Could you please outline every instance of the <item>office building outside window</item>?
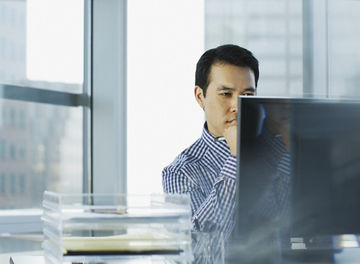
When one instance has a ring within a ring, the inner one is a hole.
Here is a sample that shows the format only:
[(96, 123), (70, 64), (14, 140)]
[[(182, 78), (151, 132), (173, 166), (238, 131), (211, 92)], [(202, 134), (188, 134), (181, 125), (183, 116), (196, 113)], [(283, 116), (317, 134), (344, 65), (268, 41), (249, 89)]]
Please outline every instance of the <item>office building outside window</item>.
[(287, 96), (303, 96), (302, 87), (302, 4), (303, 0), (227, 0), (225, 1), (205, 0), (205, 47), (206, 49), (218, 46), (218, 45), (230, 43), (245, 47), (252, 51), (259, 61), (260, 74), (260, 78), (258, 86), (258, 95)]

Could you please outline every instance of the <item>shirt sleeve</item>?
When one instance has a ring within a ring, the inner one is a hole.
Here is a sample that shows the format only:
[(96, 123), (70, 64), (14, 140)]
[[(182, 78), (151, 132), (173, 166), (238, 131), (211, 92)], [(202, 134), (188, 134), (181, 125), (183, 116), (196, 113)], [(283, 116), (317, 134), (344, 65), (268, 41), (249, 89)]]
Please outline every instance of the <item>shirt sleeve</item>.
[(233, 224), (233, 215), (235, 202), (236, 170), (236, 156), (229, 155), (217, 178), (212, 187), (210, 194), (206, 197), (199, 186), (183, 173), (181, 171), (176, 172), (165, 168), (163, 172), (163, 188), (165, 193), (189, 193), (191, 198), (192, 217), (193, 229), (199, 231), (212, 231), (217, 230), (223, 232), (227, 235), (231, 231)]

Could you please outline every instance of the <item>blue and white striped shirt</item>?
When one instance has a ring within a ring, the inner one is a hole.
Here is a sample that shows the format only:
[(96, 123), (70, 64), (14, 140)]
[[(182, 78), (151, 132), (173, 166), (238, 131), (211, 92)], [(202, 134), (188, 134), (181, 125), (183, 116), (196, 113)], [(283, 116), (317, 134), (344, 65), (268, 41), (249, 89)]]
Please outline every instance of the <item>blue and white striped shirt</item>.
[[(236, 188), (236, 157), (230, 154), (230, 150), (225, 140), (218, 141), (208, 130), (205, 122), (201, 138), (188, 148), (181, 153), (169, 166), (165, 167), (162, 173), (162, 181), (164, 192), (169, 193), (189, 193), (191, 200), (192, 217), (193, 229), (199, 231), (211, 231), (215, 229), (219, 230), (228, 235), (233, 227), (234, 223), (235, 190)], [(269, 158), (269, 162), (282, 166), (273, 177), (275, 181), (282, 174), (286, 174), (285, 178), (289, 179), (290, 158), (283, 153), (287, 153), (280, 138), (275, 137), (267, 133), (263, 133), (267, 144), (272, 149)], [(263, 200), (267, 200), (267, 203), (274, 203), (278, 205), (279, 199), (276, 194), (275, 186), (269, 186), (268, 192), (264, 194)], [(281, 197), (281, 199), (287, 199), (287, 197)]]
[(230, 154), (230, 150), (225, 140), (218, 141), (207, 129), (205, 124), (203, 130), (202, 136), (192, 145), (181, 153), (169, 166), (165, 167), (162, 174), (163, 186), (164, 192), (169, 193), (189, 193), (191, 198), (192, 219), (193, 229), (201, 231), (209, 231), (215, 228), (227, 229), (231, 223), (228, 220), (232, 218), (235, 197), (236, 175), (236, 157)]

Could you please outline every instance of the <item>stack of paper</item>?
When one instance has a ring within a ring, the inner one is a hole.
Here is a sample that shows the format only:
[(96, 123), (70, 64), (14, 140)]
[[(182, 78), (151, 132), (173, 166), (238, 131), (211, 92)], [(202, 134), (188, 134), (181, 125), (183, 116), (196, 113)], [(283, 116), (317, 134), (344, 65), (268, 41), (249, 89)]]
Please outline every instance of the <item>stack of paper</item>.
[(87, 195), (62, 194), (45, 192), (43, 201), (44, 213), (42, 218), (44, 223), (44, 234), (45, 240), (43, 244), (46, 263), (63, 263), (67, 261), (78, 262), (104, 262), (124, 258), (149, 256), (173, 260), (179, 263), (191, 263), (192, 259), (191, 248), (191, 214), (189, 197), (185, 195), (149, 195), (137, 196), (115, 195), (101, 195), (97, 194)]

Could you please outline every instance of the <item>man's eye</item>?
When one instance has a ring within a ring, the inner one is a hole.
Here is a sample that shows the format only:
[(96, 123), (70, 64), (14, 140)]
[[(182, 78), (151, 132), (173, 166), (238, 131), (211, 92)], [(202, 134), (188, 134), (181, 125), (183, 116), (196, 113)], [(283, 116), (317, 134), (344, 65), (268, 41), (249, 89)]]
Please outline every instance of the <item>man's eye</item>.
[(254, 93), (246, 93), (244, 94), (242, 95), (244, 96), (254, 96)]
[(221, 93), (222, 96), (228, 97), (232, 95), (232, 94), (228, 92)]

